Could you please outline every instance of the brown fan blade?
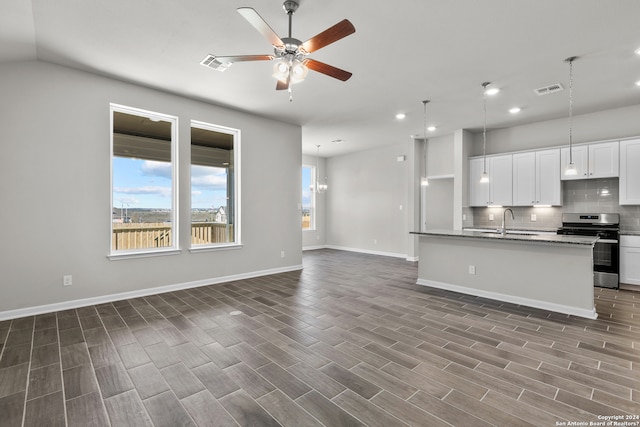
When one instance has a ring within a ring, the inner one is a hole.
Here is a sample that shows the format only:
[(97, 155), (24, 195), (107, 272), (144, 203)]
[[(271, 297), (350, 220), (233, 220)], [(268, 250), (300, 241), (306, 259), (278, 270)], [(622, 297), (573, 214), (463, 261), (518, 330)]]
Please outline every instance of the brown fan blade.
[(310, 69), (337, 79), (344, 81), (348, 80), (353, 74), (349, 72), (313, 59), (305, 59), (304, 64)]
[(259, 32), (275, 47), (284, 47), (284, 43), (280, 38), (274, 31), (255, 10), (255, 9), (247, 7), (237, 8), (237, 11)]
[(287, 90), (289, 86), (289, 83), (288, 78), (286, 82), (280, 81), (282, 80), (277, 80), (276, 90)]
[(272, 55), (242, 55), (240, 56), (215, 56), (215, 60), (219, 62), (226, 63), (230, 63), (251, 61), (255, 61), (272, 60), (276, 58)]
[(345, 19), (313, 37), (303, 43), (302, 47), (308, 54), (337, 41), (355, 32), (355, 28), (349, 20)]

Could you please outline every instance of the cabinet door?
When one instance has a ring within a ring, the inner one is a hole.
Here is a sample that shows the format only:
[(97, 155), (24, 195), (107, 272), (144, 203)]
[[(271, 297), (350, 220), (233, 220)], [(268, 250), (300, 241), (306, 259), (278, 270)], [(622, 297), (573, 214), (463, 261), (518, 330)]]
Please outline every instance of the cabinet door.
[[(583, 145), (579, 146), (573, 146), (572, 150), (572, 154), (571, 156), (569, 147), (563, 147), (561, 150), (561, 180), (566, 180), (583, 179), (588, 178), (588, 156), (589, 150), (587, 145)], [(576, 166), (577, 174), (572, 176), (568, 176), (563, 173), (570, 162), (570, 157), (572, 157), (574, 165)]]
[(620, 168), (619, 191), (619, 205), (640, 205), (640, 139), (620, 141)]
[(589, 178), (615, 177), (619, 176), (619, 144), (617, 140), (613, 142), (589, 144)]
[(620, 282), (627, 284), (640, 285), (640, 248), (632, 247), (620, 247)]
[(488, 171), (490, 176), (489, 197), (489, 204), (494, 205), (511, 206), (513, 202), (512, 187), (513, 189), (512, 166), (512, 154), (506, 155), (494, 156), (488, 159), (490, 166)]
[[(489, 183), (479, 183), (484, 169), (484, 162), (483, 158), (474, 158), (469, 161), (469, 206), (487, 206), (489, 198)], [(487, 159), (487, 172), (489, 169), (489, 159)]]
[(525, 153), (513, 154), (513, 206), (530, 206), (536, 203), (536, 152), (529, 152)]
[(562, 204), (562, 198), (560, 170), (560, 149), (551, 149), (536, 152), (536, 193), (535, 204), (548, 205), (553, 205), (557, 206)]

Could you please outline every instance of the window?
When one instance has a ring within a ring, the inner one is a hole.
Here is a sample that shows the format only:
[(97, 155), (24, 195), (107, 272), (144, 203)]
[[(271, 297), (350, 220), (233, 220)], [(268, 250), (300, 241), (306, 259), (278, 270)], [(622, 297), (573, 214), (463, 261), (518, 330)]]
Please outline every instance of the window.
[(239, 200), (238, 195), (239, 191), (238, 178), (239, 131), (234, 129), (226, 128), (205, 123), (192, 121), (191, 126), (191, 244), (193, 248), (222, 246), (239, 243)]
[(315, 193), (311, 191), (312, 181), (315, 174), (315, 166), (302, 165), (302, 230), (315, 230)]
[(111, 254), (146, 253), (165, 251), (178, 248), (177, 194), (176, 177), (176, 137), (177, 117), (111, 104), (111, 207), (112, 211), (111, 226)]

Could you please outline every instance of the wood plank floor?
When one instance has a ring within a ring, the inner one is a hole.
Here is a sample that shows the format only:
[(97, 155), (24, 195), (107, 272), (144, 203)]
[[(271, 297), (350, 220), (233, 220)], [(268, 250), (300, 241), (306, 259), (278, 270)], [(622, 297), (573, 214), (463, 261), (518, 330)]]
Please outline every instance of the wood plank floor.
[(304, 270), (0, 322), (0, 426), (15, 426), (323, 426), (555, 426), (565, 422), (598, 422), (602, 416), (621, 416), (632, 425), (640, 425), (640, 293), (595, 288), (598, 320), (589, 320), (416, 286), (417, 264), (399, 259), (330, 250), (304, 252)]

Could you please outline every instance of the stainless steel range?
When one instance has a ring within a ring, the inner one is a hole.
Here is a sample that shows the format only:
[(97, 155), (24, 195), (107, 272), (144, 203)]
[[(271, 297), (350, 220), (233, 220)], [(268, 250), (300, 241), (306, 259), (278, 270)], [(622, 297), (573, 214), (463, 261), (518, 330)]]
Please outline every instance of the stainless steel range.
[(593, 250), (594, 266), (594, 285), (600, 287), (615, 288), (619, 288), (619, 227), (620, 219), (619, 214), (614, 213), (586, 214), (568, 213), (562, 215), (562, 226), (558, 229), (557, 234), (565, 235), (586, 236), (596, 236), (600, 238), (596, 243)]

